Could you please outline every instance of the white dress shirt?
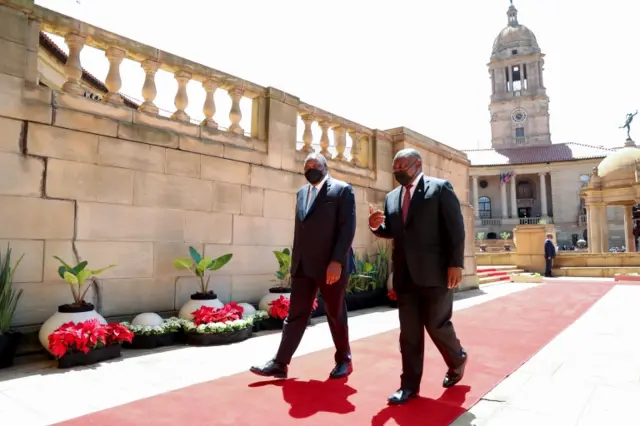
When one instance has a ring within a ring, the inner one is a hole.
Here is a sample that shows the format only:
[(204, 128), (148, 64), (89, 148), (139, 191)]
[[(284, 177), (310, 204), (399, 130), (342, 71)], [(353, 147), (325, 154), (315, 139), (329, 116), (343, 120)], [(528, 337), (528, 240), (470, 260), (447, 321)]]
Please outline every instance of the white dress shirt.
[(329, 177), (328, 173), (321, 181), (314, 185), (310, 184), (309, 185), (306, 201), (305, 207), (307, 212), (310, 208), (312, 206), (308, 204), (311, 198), (312, 194), (312, 187), (315, 187), (317, 191), (316, 192), (316, 200), (320, 191)]
[[(409, 188), (410, 194), (410, 198), (411, 200), (419, 183), (421, 178), (424, 176), (422, 172), (420, 172), (414, 179), (411, 184), (412, 185), (410, 189)], [(407, 190), (407, 188), (403, 186), (401, 189), (400, 200), (401, 198), (401, 210), (404, 203), (404, 197)], [(374, 231), (376, 231), (379, 227), (375, 228), (370, 228)]]

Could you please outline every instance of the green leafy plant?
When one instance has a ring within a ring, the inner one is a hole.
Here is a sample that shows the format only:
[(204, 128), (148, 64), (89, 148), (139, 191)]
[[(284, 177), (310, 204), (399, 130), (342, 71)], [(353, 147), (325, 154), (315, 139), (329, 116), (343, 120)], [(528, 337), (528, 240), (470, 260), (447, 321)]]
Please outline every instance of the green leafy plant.
[(11, 326), (12, 320), (16, 310), (18, 302), (22, 295), (23, 289), (16, 291), (13, 287), (13, 277), (24, 256), (24, 253), (12, 267), (11, 262), (11, 248), (7, 244), (7, 250), (4, 259), (0, 251), (0, 334), (8, 332)]
[(504, 232), (500, 234), (501, 238), (504, 240), (506, 240), (510, 238), (511, 236), (512, 235), (508, 232)]
[(286, 248), (281, 251), (274, 250), (273, 252), (279, 264), (279, 269), (275, 273), (276, 278), (280, 281), (280, 288), (289, 288), (291, 284), (291, 254), (290, 249)]
[(366, 263), (373, 265), (373, 270), (371, 275), (375, 282), (375, 288), (386, 288), (389, 275), (390, 256), (389, 255), (389, 244), (382, 243), (378, 243), (375, 252), (369, 254), (365, 254), (362, 259)]
[(88, 285), (85, 289), (85, 282), (89, 279), (96, 276), (109, 269), (116, 267), (117, 266), (113, 264), (103, 268), (95, 270), (87, 269), (88, 261), (83, 261), (72, 267), (64, 261), (59, 256), (53, 256), (61, 265), (58, 269), (58, 275), (69, 284), (74, 300), (74, 305), (78, 306), (88, 304), (83, 300), (90, 287)]
[(485, 238), (485, 233), (483, 232), (478, 232), (476, 236), (476, 239), (482, 243)]
[(375, 276), (375, 266), (363, 259), (356, 258), (356, 272), (350, 275), (346, 293), (356, 293), (365, 291), (375, 289), (376, 285)]
[(200, 282), (200, 293), (203, 294), (209, 293), (208, 287), (209, 285), (210, 275), (206, 275), (208, 271), (215, 271), (220, 269), (230, 261), (233, 255), (229, 253), (214, 259), (202, 256), (195, 248), (189, 246), (189, 251), (191, 258), (178, 258), (173, 261), (173, 265), (178, 269), (184, 270), (188, 270), (195, 276), (199, 278)]

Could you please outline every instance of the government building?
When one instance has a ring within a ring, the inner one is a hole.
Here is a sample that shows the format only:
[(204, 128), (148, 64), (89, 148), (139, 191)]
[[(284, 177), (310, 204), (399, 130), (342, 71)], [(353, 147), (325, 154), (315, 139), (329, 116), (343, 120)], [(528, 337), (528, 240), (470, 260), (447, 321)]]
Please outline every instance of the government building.
[[(586, 185), (593, 170), (607, 156), (618, 149), (572, 142), (551, 143), (549, 100), (544, 82), (544, 55), (533, 32), (519, 21), (517, 8), (512, 3), (507, 12), (507, 25), (495, 38), (488, 67), (492, 89), (489, 107), (492, 139), (490, 149), (465, 150), (471, 163), (470, 174), (470, 191), (475, 213), (476, 231), (484, 233), (486, 239), (499, 239), (503, 232), (511, 232), (516, 225), (546, 223), (555, 225), (558, 246), (574, 246), (579, 239), (588, 240), (586, 211), (578, 195), (582, 187)], [(624, 208), (608, 207), (607, 214), (609, 222), (608, 245), (612, 248), (624, 246)]]

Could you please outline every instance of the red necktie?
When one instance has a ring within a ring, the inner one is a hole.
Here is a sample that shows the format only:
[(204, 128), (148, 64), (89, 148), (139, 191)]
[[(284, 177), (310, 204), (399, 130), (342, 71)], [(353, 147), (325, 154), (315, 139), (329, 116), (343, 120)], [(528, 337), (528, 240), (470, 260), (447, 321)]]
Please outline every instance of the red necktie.
[(411, 198), (410, 188), (411, 189), (413, 185), (412, 184), (405, 186), (405, 191), (402, 204), (402, 212), (403, 222), (406, 222), (409, 210)]

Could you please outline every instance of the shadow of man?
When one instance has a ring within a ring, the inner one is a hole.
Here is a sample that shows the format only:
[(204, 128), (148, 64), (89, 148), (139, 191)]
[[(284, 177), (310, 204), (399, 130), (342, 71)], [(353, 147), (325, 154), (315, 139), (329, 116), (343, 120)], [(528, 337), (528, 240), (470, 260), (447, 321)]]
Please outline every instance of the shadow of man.
[(442, 395), (436, 399), (421, 397), (415, 399), (406, 404), (400, 405), (390, 405), (384, 408), (373, 417), (371, 421), (371, 426), (385, 426), (391, 419), (399, 426), (448, 426), (466, 411), (462, 406), (466, 399), (466, 395), (470, 390), (470, 386), (455, 386), (444, 391)]
[(289, 415), (293, 418), (301, 419), (310, 417), (318, 413), (323, 412), (339, 414), (346, 414), (355, 411), (355, 406), (348, 401), (349, 397), (357, 392), (355, 389), (347, 385), (348, 378), (338, 379), (328, 379), (324, 381), (313, 380), (305, 381), (301, 381), (294, 378), (286, 380), (274, 380), (258, 382), (249, 384), (249, 387), (277, 386), (282, 388), (283, 400), (290, 405)]

